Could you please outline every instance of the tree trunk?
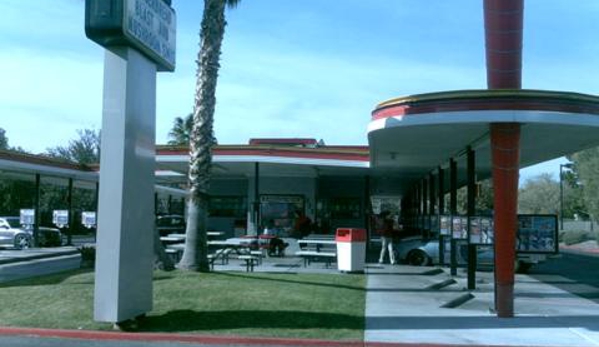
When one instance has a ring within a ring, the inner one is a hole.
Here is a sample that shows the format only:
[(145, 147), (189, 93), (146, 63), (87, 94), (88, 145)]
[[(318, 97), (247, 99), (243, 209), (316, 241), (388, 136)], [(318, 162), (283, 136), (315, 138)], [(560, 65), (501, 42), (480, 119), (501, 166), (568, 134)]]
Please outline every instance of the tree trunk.
[(190, 167), (188, 176), (190, 188), (190, 197), (188, 201), (188, 209), (185, 250), (179, 268), (192, 271), (209, 272), (209, 267), (207, 256), (207, 236), (206, 232), (207, 220), (208, 193), (212, 158), (211, 150), (214, 143), (213, 120), (216, 101), (215, 96), (222, 42), (226, 23), (224, 15), (226, 0), (205, 0), (204, 10), (200, 34), (200, 49), (197, 60), (197, 75), (193, 119), (193, 125), (190, 142)]

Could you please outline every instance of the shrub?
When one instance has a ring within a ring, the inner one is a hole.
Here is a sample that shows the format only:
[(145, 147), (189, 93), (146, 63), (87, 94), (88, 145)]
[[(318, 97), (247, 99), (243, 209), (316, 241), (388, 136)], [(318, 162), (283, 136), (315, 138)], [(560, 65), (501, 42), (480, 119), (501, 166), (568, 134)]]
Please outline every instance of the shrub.
[(95, 246), (85, 245), (81, 245), (83, 246), (78, 247), (78, 249), (81, 254), (81, 259), (82, 267), (94, 267), (96, 255), (96, 250)]
[(572, 230), (570, 231), (565, 231), (563, 234), (563, 239), (562, 237), (563, 242), (567, 245), (577, 244), (586, 241), (595, 239), (594, 235), (589, 231), (581, 230)]

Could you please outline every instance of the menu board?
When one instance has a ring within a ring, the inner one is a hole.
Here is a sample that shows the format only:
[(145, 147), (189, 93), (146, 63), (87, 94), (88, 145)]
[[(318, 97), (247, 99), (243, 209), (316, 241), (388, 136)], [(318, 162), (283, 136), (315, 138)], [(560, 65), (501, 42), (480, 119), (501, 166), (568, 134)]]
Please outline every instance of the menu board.
[(470, 217), (470, 231), (469, 240), (471, 244), (488, 245), (493, 244), (494, 238), (493, 219), (490, 217)]
[(455, 239), (467, 239), (467, 227), (468, 219), (467, 217), (459, 216), (453, 216), (452, 219), (452, 238)]
[(446, 215), (442, 215), (444, 216), (440, 216), (440, 222), (439, 229), (440, 235), (442, 235), (446, 236), (451, 234), (450, 231), (450, 225), (451, 217)]
[(557, 237), (558, 233), (557, 228), (557, 215), (518, 215), (518, 227), (516, 245), (517, 251), (523, 253), (558, 253), (558, 248)]

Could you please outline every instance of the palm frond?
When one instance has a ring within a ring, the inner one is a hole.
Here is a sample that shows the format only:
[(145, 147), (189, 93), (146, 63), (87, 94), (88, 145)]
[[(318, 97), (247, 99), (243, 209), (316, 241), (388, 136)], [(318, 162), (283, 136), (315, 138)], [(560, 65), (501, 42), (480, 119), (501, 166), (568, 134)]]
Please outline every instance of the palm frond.
[(226, 4), (227, 7), (231, 9), (235, 8), (241, 1), (242, 0), (225, 0)]

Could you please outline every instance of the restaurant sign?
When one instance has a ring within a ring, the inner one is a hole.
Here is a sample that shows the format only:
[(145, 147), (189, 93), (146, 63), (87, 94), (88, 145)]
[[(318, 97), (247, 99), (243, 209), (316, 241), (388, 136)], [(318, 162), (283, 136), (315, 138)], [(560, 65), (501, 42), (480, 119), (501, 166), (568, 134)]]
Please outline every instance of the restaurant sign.
[(136, 48), (157, 64), (159, 70), (166, 71), (173, 71), (175, 67), (176, 53), (176, 16), (173, 8), (168, 5), (164, 0), (86, 0), (86, 16), (85, 27), (88, 38), (108, 49), (115, 46), (127, 45)]

